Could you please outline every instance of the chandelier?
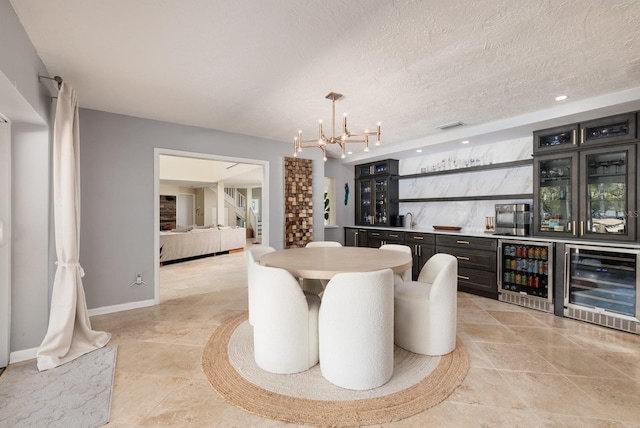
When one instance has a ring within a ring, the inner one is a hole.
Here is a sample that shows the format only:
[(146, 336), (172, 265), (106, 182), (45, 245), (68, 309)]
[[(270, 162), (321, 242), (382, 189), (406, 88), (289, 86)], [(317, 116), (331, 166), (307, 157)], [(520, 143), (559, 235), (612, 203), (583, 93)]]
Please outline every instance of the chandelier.
[(341, 158), (345, 158), (346, 150), (346, 145), (350, 143), (365, 143), (364, 151), (369, 152), (369, 136), (376, 136), (375, 146), (380, 146), (380, 122), (377, 123), (377, 129), (375, 132), (366, 130), (363, 132), (350, 132), (347, 127), (347, 116), (345, 112), (343, 119), (342, 134), (336, 138), (335, 131), (335, 102), (343, 97), (343, 95), (335, 92), (330, 92), (325, 98), (332, 100), (332, 132), (330, 137), (326, 136), (323, 131), (322, 120), (319, 121), (319, 129), (317, 138), (302, 140), (302, 130), (298, 130), (298, 135), (294, 139), (294, 152), (293, 156), (297, 158), (297, 153), (301, 152), (303, 148), (314, 147), (320, 148), (323, 152), (323, 160), (327, 161), (326, 148), (328, 144), (337, 144), (341, 149)]

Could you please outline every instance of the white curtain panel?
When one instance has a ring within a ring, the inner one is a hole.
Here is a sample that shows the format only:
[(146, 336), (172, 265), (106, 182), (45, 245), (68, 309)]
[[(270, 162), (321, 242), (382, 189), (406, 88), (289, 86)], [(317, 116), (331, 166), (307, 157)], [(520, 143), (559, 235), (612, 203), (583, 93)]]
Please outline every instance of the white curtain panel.
[(57, 266), (53, 288), (48, 328), (46, 335), (37, 352), (37, 366), (40, 371), (59, 366), (91, 351), (105, 346), (111, 338), (110, 333), (93, 331), (90, 324), (82, 281), (84, 274), (79, 262), (80, 218), (80, 185), (78, 104), (74, 90), (71, 86), (63, 82), (59, 91), (54, 126), (53, 151), (53, 187), (55, 242), (57, 257)]

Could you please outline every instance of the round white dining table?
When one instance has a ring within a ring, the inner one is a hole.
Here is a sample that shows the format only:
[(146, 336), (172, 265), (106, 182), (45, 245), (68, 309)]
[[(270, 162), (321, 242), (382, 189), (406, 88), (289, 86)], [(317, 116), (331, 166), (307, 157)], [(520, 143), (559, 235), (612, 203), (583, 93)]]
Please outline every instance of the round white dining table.
[(386, 269), (392, 269), (394, 273), (401, 274), (412, 266), (412, 258), (408, 253), (363, 247), (312, 247), (308, 248), (297, 248), (281, 250), (262, 255), (260, 259), (260, 265), (281, 268), (287, 270), (295, 277), (311, 279), (330, 279), (338, 273), (353, 272), (365, 272)]

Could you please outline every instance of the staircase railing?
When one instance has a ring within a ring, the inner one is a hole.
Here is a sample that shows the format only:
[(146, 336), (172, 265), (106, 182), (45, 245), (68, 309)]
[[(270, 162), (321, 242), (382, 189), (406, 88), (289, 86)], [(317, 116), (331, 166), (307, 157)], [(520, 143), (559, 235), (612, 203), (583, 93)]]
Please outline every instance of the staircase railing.
[(246, 198), (242, 193), (238, 192), (236, 188), (229, 188), (225, 187), (224, 189), (225, 193), (226, 194), (231, 198), (232, 198), (234, 205), (239, 208), (246, 208)]

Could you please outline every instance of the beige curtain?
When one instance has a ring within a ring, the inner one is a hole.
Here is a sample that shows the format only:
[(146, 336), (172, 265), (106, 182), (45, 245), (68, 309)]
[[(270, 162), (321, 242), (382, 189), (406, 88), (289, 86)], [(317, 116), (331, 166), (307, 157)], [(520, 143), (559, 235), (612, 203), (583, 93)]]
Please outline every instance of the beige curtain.
[(37, 366), (40, 371), (59, 366), (91, 351), (105, 346), (111, 338), (110, 333), (93, 331), (90, 324), (82, 281), (84, 274), (79, 262), (80, 213), (79, 126), (77, 98), (71, 86), (63, 82), (59, 90), (54, 126), (53, 149), (53, 189), (55, 242), (57, 258), (48, 329), (44, 339), (37, 353)]

